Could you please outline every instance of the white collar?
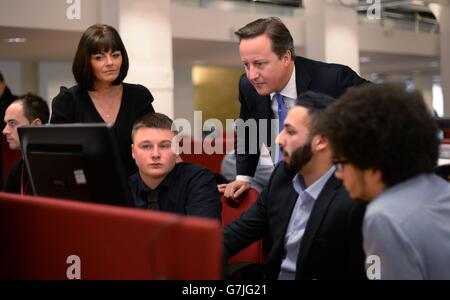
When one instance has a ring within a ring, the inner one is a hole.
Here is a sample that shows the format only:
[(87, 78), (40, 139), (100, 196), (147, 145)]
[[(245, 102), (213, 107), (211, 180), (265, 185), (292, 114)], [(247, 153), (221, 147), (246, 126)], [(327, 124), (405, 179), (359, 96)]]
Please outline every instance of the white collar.
[[(284, 98), (285, 97), (293, 99), (297, 99), (296, 79), (295, 64), (294, 65), (293, 70), (291, 76), (291, 77), (286, 86), (279, 92), (277, 93), (281, 94)], [(274, 99), (274, 95), (277, 94), (276, 92), (272, 92), (274, 93), (270, 93), (271, 100), (272, 99)]]

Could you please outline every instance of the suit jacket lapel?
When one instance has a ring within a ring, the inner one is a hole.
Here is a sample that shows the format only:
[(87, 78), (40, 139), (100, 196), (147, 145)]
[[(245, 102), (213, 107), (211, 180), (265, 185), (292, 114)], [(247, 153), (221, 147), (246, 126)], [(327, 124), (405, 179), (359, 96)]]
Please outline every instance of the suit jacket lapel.
[(260, 96), (266, 99), (264, 100), (266, 101), (260, 102), (263, 103), (267, 104), (265, 106), (265, 108), (267, 113), (271, 116), (270, 119), (273, 119), (274, 117), (274, 116), (271, 105), (272, 104), (271, 100), (270, 95), (266, 95), (268, 96)]
[(298, 197), (298, 194), (293, 187), (291, 179), (286, 182), (286, 186), (283, 186), (283, 189), (278, 190), (279, 194), (273, 196), (274, 198), (279, 199), (283, 199), (283, 201), (280, 208), (278, 209), (279, 215), (277, 227), (279, 226), (280, 230), (282, 234), (279, 239), (275, 240), (273, 246), (277, 254), (281, 265), (282, 256), (284, 252), (285, 233), (286, 233), (289, 223), (292, 214)]
[(303, 93), (309, 91), (309, 86), (311, 81), (311, 77), (307, 70), (307, 68), (305, 64), (304, 63), (304, 58), (300, 57), (297, 56), (295, 60), (296, 80), (297, 96), (299, 96)]
[(336, 189), (340, 186), (340, 182), (332, 175), (328, 181), (325, 185), (323, 189), (315, 203), (312, 211), (306, 226), (304, 234), (301, 242), (298, 259), (297, 260), (297, 270), (301, 271), (305, 260), (309, 252), (312, 243), (316, 235), (318, 229), (325, 215), (330, 204), (334, 198), (336, 193)]
[[(286, 201), (285, 205), (286, 205), (285, 209), (281, 210), (280, 219), (283, 220), (283, 224), (281, 224), (283, 228), (283, 232), (286, 232), (292, 214), (298, 197), (298, 194), (292, 186), (286, 196)], [(284, 238), (283, 241), (284, 243)]]

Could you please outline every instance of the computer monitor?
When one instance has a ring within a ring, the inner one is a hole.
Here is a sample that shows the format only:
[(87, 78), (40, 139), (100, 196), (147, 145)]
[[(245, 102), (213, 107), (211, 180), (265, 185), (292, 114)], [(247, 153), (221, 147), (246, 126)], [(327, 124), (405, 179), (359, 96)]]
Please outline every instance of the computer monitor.
[(18, 128), (25, 163), (31, 180), (31, 184), (36, 195), (86, 201), (91, 202), (124, 206), (131, 206), (131, 196), (128, 188), (125, 170), (121, 160), (114, 132), (114, 126), (105, 124), (65, 124), (61, 125), (25, 126)]

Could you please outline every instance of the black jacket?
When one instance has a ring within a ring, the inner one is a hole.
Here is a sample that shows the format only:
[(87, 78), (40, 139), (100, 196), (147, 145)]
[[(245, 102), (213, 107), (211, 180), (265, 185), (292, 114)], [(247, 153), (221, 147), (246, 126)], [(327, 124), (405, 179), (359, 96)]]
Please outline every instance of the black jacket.
[[(296, 279), (365, 279), (364, 256), (362, 240), (362, 222), (365, 210), (365, 203), (353, 201), (349, 196), (341, 182), (332, 175), (325, 185), (314, 205), (301, 242), (297, 263)], [(274, 171), (268, 184), (259, 197), (255, 204), (238, 219), (224, 228), (224, 239), (225, 257), (229, 258), (258, 239), (268, 235), (273, 243), (269, 254), (267, 266), (267, 275), (269, 279), (277, 279), (285, 252), (284, 247), (285, 236), (288, 226), (298, 195), (293, 186), (292, 180), (295, 174), (290, 174), (281, 162)]]
[[(220, 195), (217, 189), (217, 184), (214, 176), (208, 169), (192, 164), (183, 162), (175, 164), (175, 166), (158, 186), (155, 190), (158, 194), (159, 211), (171, 212), (183, 215), (197, 216), (210, 218), (221, 219), (221, 208)], [(149, 189), (142, 180), (138, 172), (129, 177), (128, 183), (133, 199), (134, 205), (139, 208), (147, 208), (147, 194)]]
[[(298, 97), (303, 93), (309, 91), (319, 92), (337, 98), (343, 94), (348, 87), (361, 85), (367, 81), (359, 76), (347, 66), (336, 64), (330, 64), (312, 60), (297, 56), (295, 60), (296, 84)], [(270, 140), (271, 132), (270, 120), (274, 118), (271, 106), (271, 102), (270, 95), (264, 96), (260, 96), (247, 78), (244, 73), (240, 79), (239, 85), (240, 119), (245, 121), (249, 119), (255, 119), (258, 125), (258, 137), (260, 136), (259, 131), (259, 120), (268, 120), (267, 132), (266, 134), (268, 146), (273, 142)], [(259, 159), (259, 154), (248, 154), (248, 144), (246, 154), (241, 154), (237, 155), (237, 175), (242, 175), (253, 176)], [(265, 141), (259, 140), (258, 145)], [(256, 148), (259, 152), (260, 147)]]

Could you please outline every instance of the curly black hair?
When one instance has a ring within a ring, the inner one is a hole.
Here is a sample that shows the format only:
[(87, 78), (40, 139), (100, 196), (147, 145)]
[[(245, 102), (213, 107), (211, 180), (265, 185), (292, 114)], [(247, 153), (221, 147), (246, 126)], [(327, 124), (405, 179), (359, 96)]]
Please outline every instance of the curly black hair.
[(403, 85), (382, 85), (369, 84), (362, 86), (348, 89), (346, 93), (334, 103), (329, 106), (319, 119), (315, 131), (328, 139), (332, 149), (334, 159), (347, 161), (356, 167), (362, 170), (373, 168), (381, 171), (384, 183), (389, 187), (413, 177), (421, 173), (434, 173), (438, 156), (439, 141), (437, 136), (438, 128), (419, 91), (407, 92)]

